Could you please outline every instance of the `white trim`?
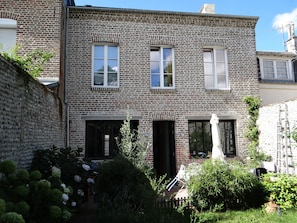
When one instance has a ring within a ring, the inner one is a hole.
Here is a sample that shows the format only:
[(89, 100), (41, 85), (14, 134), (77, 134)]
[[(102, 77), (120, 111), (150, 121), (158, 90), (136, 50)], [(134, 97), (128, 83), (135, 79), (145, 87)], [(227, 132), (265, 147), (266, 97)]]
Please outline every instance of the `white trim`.
[[(110, 43), (93, 43), (92, 46), (92, 73), (91, 84), (92, 88), (119, 88), (120, 68), (120, 61), (119, 54), (120, 56), (119, 50), (120, 52), (119, 46), (118, 44)], [(96, 46), (103, 46), (104, 48), (104, 65), (104, 74), (103, 81), (104, 81), (103, 85), (95, 85), (94, 82), (94, 64), (95, 60), (94, 55), (94, 51)], [(117, 47), (117, 81), (116, 85), (108, 85), (108, 46), (113, 46)]]

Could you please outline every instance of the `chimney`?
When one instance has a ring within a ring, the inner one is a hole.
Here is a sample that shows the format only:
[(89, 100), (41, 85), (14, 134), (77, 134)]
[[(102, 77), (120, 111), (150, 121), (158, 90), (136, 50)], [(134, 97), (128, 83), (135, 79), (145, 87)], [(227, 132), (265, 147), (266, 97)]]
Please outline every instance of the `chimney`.
[(296, 54), (297, 52), (297, 36), (295, 36), (294, 23), (289, 23), (287, 27), (288, 27), (288, 40), (286, 42), (287, 52), (294, 53)]
[(215, 12), (215, 4), (204, 4), (201, 8), (199, 12), (201, 13), (214, 14)]

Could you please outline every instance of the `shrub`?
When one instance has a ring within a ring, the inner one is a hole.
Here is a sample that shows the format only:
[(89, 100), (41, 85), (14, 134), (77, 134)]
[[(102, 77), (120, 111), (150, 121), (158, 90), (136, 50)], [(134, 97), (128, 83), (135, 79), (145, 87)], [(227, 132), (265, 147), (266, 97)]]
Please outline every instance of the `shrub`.
[(19, 170), (16, 174), (17, 180), (22, 183), (27, 183), (29, 180), (29, 172), (27, 170), (23, 169)]
[(293, 175), (281, 174), (277, 174), (277, 175), (270, 173), (266, 175), (265, 174), (263, 179), (263, 183), (265, 187), (269, 192), (270, 194), (270, 198), (271, 198), (281, 207), (279, 208), (285, 209), (296, 208), (297, 206), (297, 177)]
[(0, 163), (0, 173), (4, 173), (6, 175), (13, 174), (15, 172), (16, 168), (16, 166), (14, 162), (10, 160), (7, 160)]
[(15, 211), (25, 217), (28, 217), (29, 215), (30, 207), (28, 203), (24, 201), (21, 201), (17, 203), (15, 207)]
[(6, 204), (4, 200), (2, 199), (0, 199), (0, 217), (4, 212), (5, 214), (6, 208)]
[(0, 218), (0, 223), (25, 223), (25, 221), (23, 217), (19, 214), (15, 212), (6, 212), (8, 213), (4, 213)]
[(258, 207), (264, 202), (266, 196), (265, 191), (257, 177), (250, 173), (241, 163), (228, 163), (217, 161), (207, 160), (202, 164), (198, 173), (190, 179), (188, 183), (187, 183), (193, 204), (198, 210), (216, 210), (239, 209)]

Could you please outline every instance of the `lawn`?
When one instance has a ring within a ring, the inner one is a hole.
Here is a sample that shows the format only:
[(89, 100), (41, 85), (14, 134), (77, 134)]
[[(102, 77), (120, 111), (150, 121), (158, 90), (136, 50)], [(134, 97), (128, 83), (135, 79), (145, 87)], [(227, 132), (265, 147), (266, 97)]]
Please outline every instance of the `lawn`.
[(199, 220), (193, 222), (210, 222), (231, 223), (290, 223), (297, 222), (297, 210), (295, 209), (284, 211), (280, 213), (276, 213), (268, 214), (262, 209), (250, 209), (252, 210), (242, 211), (229, 211), (222, 213), (206, 213), (202, 214), (199, 218)]

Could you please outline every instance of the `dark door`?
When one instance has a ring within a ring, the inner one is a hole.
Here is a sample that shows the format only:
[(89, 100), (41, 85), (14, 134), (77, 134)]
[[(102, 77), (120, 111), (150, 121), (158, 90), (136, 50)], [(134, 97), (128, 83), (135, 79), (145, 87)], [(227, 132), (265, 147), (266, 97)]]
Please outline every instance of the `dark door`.
[(174, 125), (174, 121), (156, 121), (154, 122), (153, 123), (153, 140), (154, 162), (154, 167), (157, 172), (158, 175), (160, 176), (166, 173), (168, 177), (172, 177), (175, 176), (176, 172), (175, 142)]

